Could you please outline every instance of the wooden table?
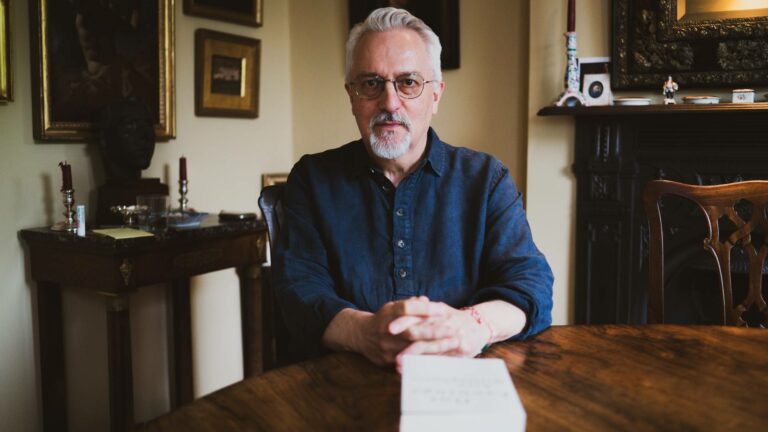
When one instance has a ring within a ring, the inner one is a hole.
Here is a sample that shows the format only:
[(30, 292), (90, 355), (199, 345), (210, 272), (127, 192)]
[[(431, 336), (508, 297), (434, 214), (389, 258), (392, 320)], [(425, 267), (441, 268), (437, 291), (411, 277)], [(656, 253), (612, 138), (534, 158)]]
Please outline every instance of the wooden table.
[[(604, 325), (553, 327), (529, 341), (497, 344), (483, 356), (504, 358), (527, 413), (527, 431), (704, 430), (766, 430), (768, 420), (768, 331), (743, 328), (659, 325), (639, 326)], [(220, 390), (138, 428), (143, 431), (361, 430), (398, 430), (401, 377), (393, 370), (376, 367), (358, 354), (338, 353), (314, 360), (271, 371)]]
[(244, 367), (245, 377), (261, 373), (268, 350), (267, 341), (263, 334), (262, 320), (264, 305), (259, 278), (259, 268), (265, 257), (266, 229), (261, 221), (220, 223), (215, 215), (208, 218), (197, 228), (157, 232), (155, 236), (120, 240), (89, 233), (85, 238), (44, 228), (21, 230), (20, 236), (27, 246), (31, 276), (37, 284), (37, 309), (44, 430), (67, 430), (66, 387), (62, 325), (61, 286), (71, 286), (101, 295), (105, 300), (107, 320), (110, 427), (112, 431), (132, 430), (134, 426), (129, 307), (129, 296), (140, 286), (162, 283), (170, 283), (168, 299), (169, 329), (169, 368), (171, 408), (193, 400), (189, 280), (191, 276), (232, 267), (236, 268), (240, 279)]

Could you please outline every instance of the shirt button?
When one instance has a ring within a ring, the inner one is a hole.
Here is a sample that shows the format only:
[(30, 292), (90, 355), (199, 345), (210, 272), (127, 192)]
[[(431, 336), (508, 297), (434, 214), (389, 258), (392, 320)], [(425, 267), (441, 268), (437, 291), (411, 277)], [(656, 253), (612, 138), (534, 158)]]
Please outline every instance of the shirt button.
[(403, 279), (407, 277), (407, 271), (404, 269), (400, 269), (399, 274), (400, 278)]
[(402, 208), (398, 208), (396, 211), (396, 215), (400, 217), (404, 216), (405, 212), (406, 211)]
[(401, 239), (397, 241), (397, 246), (400, 248), (404, 248), (406, 244), (404, 240)]

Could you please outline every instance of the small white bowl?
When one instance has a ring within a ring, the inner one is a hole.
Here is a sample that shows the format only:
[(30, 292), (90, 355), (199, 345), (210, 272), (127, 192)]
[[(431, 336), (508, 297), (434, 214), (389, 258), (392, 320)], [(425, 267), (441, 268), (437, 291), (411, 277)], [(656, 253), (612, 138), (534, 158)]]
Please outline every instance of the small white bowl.
[(636, 97), (622, 97), (614, 99), (614, 105), (629, 106), (643, 106), (650, 105), (650, 98)]
[(683, 96), (683, 102), (687, 104), (718, 104), (720, 99), (715, 96)]

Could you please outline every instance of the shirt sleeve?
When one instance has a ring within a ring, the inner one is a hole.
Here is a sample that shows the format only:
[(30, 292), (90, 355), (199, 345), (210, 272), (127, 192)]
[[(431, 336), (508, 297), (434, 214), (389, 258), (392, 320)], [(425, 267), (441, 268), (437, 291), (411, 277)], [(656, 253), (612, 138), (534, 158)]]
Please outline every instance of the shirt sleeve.
[(311, 183), (306, 165), (306, 158), (297, 163), (289, 176), (282, 203), (284, 218), (282, 227), (274, 249), (275, 253), (272, 258), (274, 291), (285, 322), (290, 334), (292, 347), (303, 356), (310, 356), (324, 351), (321, 340), (326, 328), (338, 312), (346, 308), (358, 309), (355, 305), (339, 297), (336, 292), (334, 282), (329, 270), (327, 254), (323, 241), (316, 227), (321, 226), (313, 209), (313, 194), (310, 188)]
[(482, 276), (481, 288), (476, 291), (470, 299), (470, 305), (492, 300), (504, 300), (518, 307), (526, 314), (527, 320), (525, 328), (511, 339), (524, 339), (551, 326), (552, 294), (553, 274), (544, 256), (535, 246), (522, 203), (522, 194), (518, 191), (507, 170), (500, 162), (496, 161), (496, 167), (489, 193), (481, 272)]

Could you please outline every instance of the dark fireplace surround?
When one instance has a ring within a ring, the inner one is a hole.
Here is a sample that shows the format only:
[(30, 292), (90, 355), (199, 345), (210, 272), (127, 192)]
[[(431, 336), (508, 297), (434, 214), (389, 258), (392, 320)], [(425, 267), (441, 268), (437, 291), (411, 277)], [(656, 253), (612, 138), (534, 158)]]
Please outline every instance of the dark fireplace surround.
[[(667, 179), (692, 184), (718, 184), (744, 180), (768, 179), (768, 103), (751, 104), (691, 105), (620, 107), (547, 107), (539, 111), (540, 116), (567, 115), (575, 117), (575, 157), (573, 168), (577, 183), (575, 323), (622, 323), (637, 324), (646, 322), (646, 299), (648, 236), (647, 223), (642, 204), (642, 190), (650, 179)], [(670, 322), (710, 322), (712, 312), (718, 303), (712, 262), (702, 247), (705, 225), (703, 218), (692, 204), (672, 198), (662, 201), (665, 227), (665, 252), (668, 312), (666, 319)], [(737, 274), (734, 278), (735, 297), (744, 279)], [(695, 301), (688, 300), (695, 293)]]

